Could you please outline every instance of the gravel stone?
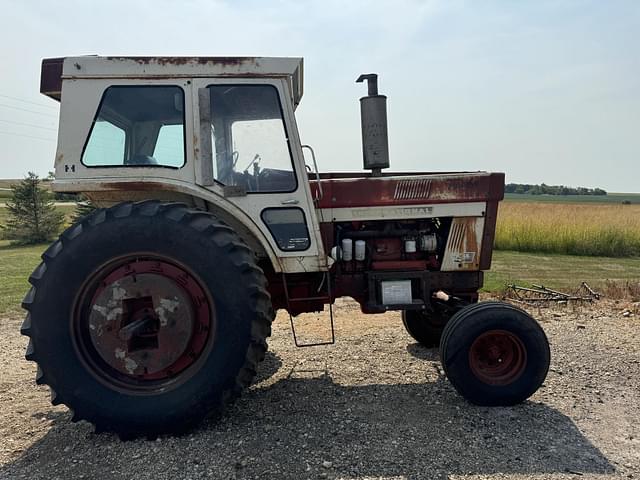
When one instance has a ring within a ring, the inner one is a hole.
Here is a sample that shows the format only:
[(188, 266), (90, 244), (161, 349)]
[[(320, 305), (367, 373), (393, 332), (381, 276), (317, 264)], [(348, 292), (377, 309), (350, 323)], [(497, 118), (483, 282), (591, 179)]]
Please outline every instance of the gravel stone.
[[(192, 479), (475, 479), (499, 478), (515, 480), (640, 478), (640, 315), (623, 316), (624, 310), (639, 311), (633, 303), (603, 301), (577, 308), (570, 304), (529, 310), (541, 323), (551, 341), (552, 365), (544, 385), (529, 401), (513, 407), (491, 408), (470, 405), (450, 386), (439, 363), (438, 351), (417, 345), (404, 330), (398, 312), (363, 316), (354, 302), (338, 301), (335, 307), (337, 344), (331, 346), (297, 349), (293, 346), (287, 316), (281, 311), (274, 325), (269, 352), (252, 387), (219, 418), (208, 420), (190, 435), (123, 442), (111, 434), (94, 434), (91, 424), (70, 422), (70, 412), (63, 406), (51, 407), (47, 387), (34, 385), (35, 365), (23, 359), (27, 339), (18, 335), (21, 319), (16, 315), (0, 319), (0, 406), (0, 479)], [(300, 340), (327, 334), (326, 313), (309, 323), (301, 322)]]

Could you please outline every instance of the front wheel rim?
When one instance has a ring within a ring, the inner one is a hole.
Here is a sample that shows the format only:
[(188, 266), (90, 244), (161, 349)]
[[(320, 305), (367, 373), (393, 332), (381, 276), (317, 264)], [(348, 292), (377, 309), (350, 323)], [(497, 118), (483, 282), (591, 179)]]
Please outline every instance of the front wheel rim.
[(472, 373), (480, 380), (488, 385), (503, 386), (515, 382), (523, 373), (527, 364), (527, 354), (526, 349), (521, 339), (513, 333), (505, 330), (490, 330), (479, 335), (472, 344), (469, 350), (469, 363)]
[(92, 375), (108, 386), (127, 393), (153, 393), (184, 382), (197, 371), (196, 364), (200, 363), (213, 342), (215, 327), (213, 303), (202, 286), (202, 282), (187, 268), (171, 260), (156, 256), (136, 255), (120, 259), (101, 268), (84, 286), (74, 311), (72, 335), (81, 358)]

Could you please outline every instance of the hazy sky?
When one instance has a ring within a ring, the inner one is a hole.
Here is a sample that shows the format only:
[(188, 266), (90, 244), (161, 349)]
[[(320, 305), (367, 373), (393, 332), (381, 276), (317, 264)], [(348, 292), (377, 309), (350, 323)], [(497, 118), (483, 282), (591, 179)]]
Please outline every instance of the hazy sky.
[(222, 55), (303, 56), (305, 60), (305, 94), (297, 113), (302, 142), (314, 145), (322, 170), (361, 170), (361, 153), (358, 98), (365, 94), (365, 86), (353, 83), (360, 73), (378, 72), (381, 93), (387, 94), (392, 169), (400, 170), (481, 170), (505, 171), (508, 181), (602, 187), (611, 191), (640, 192), (640, 1), (376, 1), (214, 1), (210, 0), (152, 1), (0, 1), (0, 177), (17, 178), (32, 169), (43, 175), (53, 166), (58, 111), (55, 102), (38, 93), (41, 58), (85, 54), (162, 55)]

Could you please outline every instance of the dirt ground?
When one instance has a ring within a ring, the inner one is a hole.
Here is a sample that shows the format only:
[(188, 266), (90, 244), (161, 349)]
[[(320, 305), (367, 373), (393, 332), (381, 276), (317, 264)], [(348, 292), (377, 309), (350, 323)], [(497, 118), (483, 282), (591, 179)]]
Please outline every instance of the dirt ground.
[[(14, 316), (0, 320), (0, 408), (0, 479), (111, 479), (284, 478), (395, 479), (414, 478), (437, 479), (498, 478), (505, 479), (640, 478), (640, 312), (637, 305), (604, 301), (582, 308), (560, 307), (531, 311), (541, 322), (552, 344), (552, 368), (543, 387), (525, 404), (508, 408), (476, 407), (465, 402), (448, 383), (440, 367), (437, 350), (420, 347), (404, 331), (398, 313), (364, 317), (354, 303), (339, 302), (336, 309), (336, 345), (299, 350), (293, 346), (287, 317), (281, 312), (276, 321), (268, 355), (253, 386), (217, 421), (209, 420), (187, 437), (122, 442), (110, 434), (94, 434), (89, 423), (71, 423), (67, 408), (50, 406), (48, 388), (34, 385), (35, 365), (22, 359), (27, 339), (18, 334), (21, 318)], [(311, 330), (317, 332), (327, 319), (322, 316)]]

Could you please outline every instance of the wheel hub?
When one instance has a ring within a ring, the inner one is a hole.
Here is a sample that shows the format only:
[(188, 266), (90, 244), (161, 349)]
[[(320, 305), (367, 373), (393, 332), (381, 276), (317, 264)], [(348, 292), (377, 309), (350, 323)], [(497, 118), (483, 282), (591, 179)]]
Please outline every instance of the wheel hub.
[(114, 269), (108, 270), (94, 282), (93, 294), (77, 320), (81, 331), (80, 337), (90, 361), (101, 376), (129, 383), (142, 384), (168, 380), (184, 371), (197, 360), (207, 344), (212, 328), (212, 311), (204, 291), (196, 279), (184, 269), (166, 261), (135, 258), (127, 261)]
[(493, 385), (506, 385), (516, 380), (523, 372), (527, 363), (526, 349), (518, 336), (506, 330), (492, 330), (483, 333), (474, 340), (469, 351), (469, 361), (470, 367), (475, 376), (485, 383)]

